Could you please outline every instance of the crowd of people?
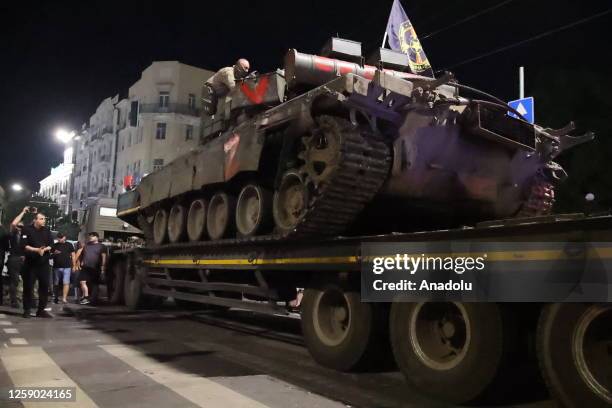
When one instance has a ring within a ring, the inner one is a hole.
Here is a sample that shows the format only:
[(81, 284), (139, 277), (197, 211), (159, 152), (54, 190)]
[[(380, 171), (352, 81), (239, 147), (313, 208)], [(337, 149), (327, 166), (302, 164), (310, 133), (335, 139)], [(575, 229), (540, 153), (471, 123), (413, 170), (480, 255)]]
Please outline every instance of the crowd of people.
[[(76, 247), (60, 232), (54, 240), (51, 230), (46, 226), (46, 216), (33, 207), (25, 207), (10, 224), (8, 228), (0, 226), (0, 271), (7, 265), (8, 294), (11, 308), (23, 307), (23, 318), (33, 317), (32, 310), (36, 305), (36, 312), (34, 316), (42, 318), (53, 318), (47, 303), (51, 294), (54, 303), (68, 303), (71, 284), (80, 295), (75, 296), (75, 301), (81, 304), (89, 304), (92, 300), (91, 292), (103, 278), (106, 269), (107, 255), (106, 247), (100, 242), (98, 233), (94, 232), (89, 233), (85, 242), (76, 242)], [(4, 290), (5, 278), (1, 275), (0, 284), (0, 304), (4, 304)], [(31, 223), (24, 224), (23, 219), (28, 213), (34, 217)], [(37, 305), (33, 301), (33, 291), (37, 283)], [(21, 286), (22, 296), (18, 298)]]

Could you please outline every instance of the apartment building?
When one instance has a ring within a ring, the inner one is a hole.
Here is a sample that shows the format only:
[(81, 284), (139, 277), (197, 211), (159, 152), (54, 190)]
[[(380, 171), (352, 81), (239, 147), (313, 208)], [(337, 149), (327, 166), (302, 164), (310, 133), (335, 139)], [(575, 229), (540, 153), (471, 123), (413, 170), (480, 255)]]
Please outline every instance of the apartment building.
[(183, 154), (195, 148), (199, 144), (201, 103), (200, 98), (202, 86), (207, 79), (215, 73), (175, 61), (159, 61), (146, 68), (137, 82), (129, 88), (128, 98), (117, 103), (118, 125), (118, 139), (115, 183), (117, 187), (114, 193), (115, 197), (127, 184), (137, 184), (143, 176), (156, 170)]
[(143, 71), (139, 80), (130, 87), (126, 98), (121, 98), (117, 95), (105, 99), (100, 103), (95, 112), (73, 140), (73, 152), (67, 162), (52, 170), (51, 174), (40, 182), (43, 195), (63, 203), (65, 211), (85, 207), (88, 198), (115, 198), (123, 191), (126, 184), (137, 184), (143, 176), (156, 170), (199, 145), (201, 104), (200, 97), (203, 84), (214, 72), (173, 61), (157, 61)]
[(63, 158), (63, 162), (57, 166), (52, 168), (49, 175), (39, 182), (40, 185), (38, 194), (57, 203), (62, 213), (67, 214), (70, 209), (70, 195), (71, 177), (74, 165), (73, 162), (73, 147), (69, 147), (64, 150)]
[(116, 106), (119, 99), (117, 95), (103, 100), (75, 140), (75, 149), (76, 159), (72, 199), (74, 208), (80, 208), (88, 197), (109, 197), (113, 195), (114, 183), (114, 172), (116, 145)]

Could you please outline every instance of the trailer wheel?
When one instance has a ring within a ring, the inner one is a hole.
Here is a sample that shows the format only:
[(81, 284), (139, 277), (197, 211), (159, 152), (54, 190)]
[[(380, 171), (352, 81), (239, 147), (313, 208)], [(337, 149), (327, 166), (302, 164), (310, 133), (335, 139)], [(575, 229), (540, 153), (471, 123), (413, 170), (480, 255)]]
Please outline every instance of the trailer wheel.
[(162, 297), (152, 296), (148, 296), (143, 293), (144, 286), (143, 281), (143, 277), (145, 270), (143, 266), (135, 266), (133, 260), (129, 260), (125, 269), (124, 294), (125, 305), (132, 310), (136, 310), (142, 308), (156, 308), (160, 306), (165, 299)]
[(207, 200), (202, 199), (196, 199), (191, 204), (188, 212), (187, 221), (187, 234), (190, 241), (199, 241), (204, 239), (206, 230), (206, 217), (208, 206)]
[(321, 365), (341, 371), (355, 370), (366, 366), (376, 358), (380, 349), (376, 347), (380, 342), (388, 344), (385, 327), (386, 323), (372, 304), (361, 302), (359, 293), (347, 291), (336, 285), (326, 285), (320, 289), (308, 288), (304, 291), (301, 307), (302, 314), (301, 319), (302, 329), (305, 343), (311, 355)]
[(240, 236), (248, 237), (267, 232), (272, 217), (271, 213), (272, 201), (272, 196), (271, 192), (255, 184), (249, 184), (242, 189), (238, 197), (236, 209), (236, 227)]
[(109, 302), (112, 304), (120, 304), (124, 298), (124, 293), (125, 269), (126, 265), (124, 261), (119, 261), (114, 264), (112, 270), (112, 285), (107, 284), (107, 288), (110, 286), (110, 293)]
[(456, 302), (438, 303), (399, 303), (392, 304), (390, 318), (390, 332), (392, 348), (397, 364), (407, 381), (425, 394), (446, 402), (457, 404), (473, 400), (482, 394), (494, 381), (504, 357), (504, 329), (499, 305), (491, 303), (460, 303)]
[(155, 244), (160, 245), (164, 243), (167, 239), (168, 231), (167, 233), (168, 223), (168, 215), (167, 211), (163, 209), (159, 209), (156, 213), (154, 218), (153, 225), (153, 236)]
[(236, 201), (234, 197), (224, 192), (217, 192), (211, 199), (208, 208), (206, 224), (207, 233), (212, 240), (215, 240), (231, 236), (234, 231), (235, 225), (235, 215)]
[(176, 243), (181, 241), (185, 235), (186, 229), (187, 210), (183, 205), (179, 204), (175, 204), (171, 208), (167, 224), (168, 224), (168, 237), (171, 243)]
[(564, 407), (612, 407), (612, 304), (557, 303), (545, 306), (540, 317), (536, 338), (538, 357), (543, 377), (553, 397)]

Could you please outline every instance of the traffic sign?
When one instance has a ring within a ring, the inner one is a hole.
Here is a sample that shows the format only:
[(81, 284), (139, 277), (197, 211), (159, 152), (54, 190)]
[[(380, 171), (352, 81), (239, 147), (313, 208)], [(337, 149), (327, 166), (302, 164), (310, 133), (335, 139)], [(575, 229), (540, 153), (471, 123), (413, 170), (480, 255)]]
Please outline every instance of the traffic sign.
[[(528, 97), (508, 102), (508, 105), (513, 108), (521, 114), (528, 122), (533, 124), (535, 116), (534, 111), (534, 97)], [(509, 112), (508, 111), (508, 115), (516, 118), (518, 116), (513, 113)]]

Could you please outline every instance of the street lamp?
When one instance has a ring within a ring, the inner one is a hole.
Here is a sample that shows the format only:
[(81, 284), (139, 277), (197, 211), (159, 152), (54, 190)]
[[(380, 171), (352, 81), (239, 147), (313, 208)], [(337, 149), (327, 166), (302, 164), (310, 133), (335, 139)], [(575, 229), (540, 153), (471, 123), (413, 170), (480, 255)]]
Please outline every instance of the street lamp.
[(56, 130), (55, 135), (56, 139), (60, 141), (61, 143), (66, 144), (67, 144), (72, 141), (72, 140), (76, 135), (77, 134), (73, 131), (68, 131), (62, 128), (60, 128)]
[(15, 183), (11, 185), (11, 190), (15, 192), (20, 192), (24, 189), (22, 185), (18, 183)]

